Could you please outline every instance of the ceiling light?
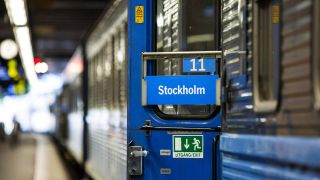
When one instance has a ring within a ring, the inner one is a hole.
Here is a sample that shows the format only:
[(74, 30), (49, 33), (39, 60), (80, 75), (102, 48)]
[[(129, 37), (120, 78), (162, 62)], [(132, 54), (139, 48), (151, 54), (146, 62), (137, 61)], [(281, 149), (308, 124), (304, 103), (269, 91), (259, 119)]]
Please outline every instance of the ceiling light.
[(16, 41), (18, 45), (19, 49), (20, 58), (21, 58), (25, 73), (31, 87), (36, 85), (37, 80), (37, 76), (34, 69), (33, 58), (33, 53), (30, 35), (30, 31), (28, 27), (27, 7), (26, 2), (25, 0), (5, 0), (5, 2), (9, 18), (12, 25)]
[(14, 29), (15, 37), (19, 47), (20, 51), (19, 51), (22, 62), (27, 78), (28, 79), (31, 86), (36, 82), (37, 78), (37, 76), (34, 69), (34, 65), (33, 58), (34, 60), (31, 42), (30, 37), (30, 32), (28, 27), (26, 26), (22, 27), (15, 27)]
[(15, 42), (16, 41), (14, 41), (10, 39), (5, 39), (5, 40), (1, 42), (0, 47), (0, 54), (3, 59), (9, 60), (17, 56), (18, 52), (18, 48)]
[(26, 8), (26, 4), (24, 0), (5, 0), (6, 5), (9, 18), (12, 24), (16, 26), (22, 26), (27, 24), (27, 17)]
[(47, 63), (43, 62), (41, 63), (37, 63), (35, 66), (35, 71), (38, 73), (44, 73), (48, 72), (48, 67)]

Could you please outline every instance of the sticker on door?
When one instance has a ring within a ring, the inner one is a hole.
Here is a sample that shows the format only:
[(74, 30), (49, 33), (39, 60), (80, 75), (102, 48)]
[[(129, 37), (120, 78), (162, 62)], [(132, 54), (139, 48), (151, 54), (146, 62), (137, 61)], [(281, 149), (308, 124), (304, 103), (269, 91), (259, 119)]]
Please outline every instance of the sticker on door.
[(203, 142), (203, 135), (173, 135), (172, 141), (173, 147), (172, 145), (173, 151), (173, 158), (203, 158), (203, 151), (204, 147)]

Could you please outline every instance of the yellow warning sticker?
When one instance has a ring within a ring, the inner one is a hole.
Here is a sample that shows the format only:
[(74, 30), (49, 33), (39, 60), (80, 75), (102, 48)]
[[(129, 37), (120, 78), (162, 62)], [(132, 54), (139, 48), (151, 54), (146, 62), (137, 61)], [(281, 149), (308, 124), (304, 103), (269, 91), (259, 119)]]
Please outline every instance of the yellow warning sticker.
[(144, 6), (136, 6), (135, 9), (135, 21), (137, 24), (141, 24), (144, 23)]
[(279, 23), (280, 9), (279, 5), (273, 5), (272, 8), (272, 23), (274, 24), (278, 24)]

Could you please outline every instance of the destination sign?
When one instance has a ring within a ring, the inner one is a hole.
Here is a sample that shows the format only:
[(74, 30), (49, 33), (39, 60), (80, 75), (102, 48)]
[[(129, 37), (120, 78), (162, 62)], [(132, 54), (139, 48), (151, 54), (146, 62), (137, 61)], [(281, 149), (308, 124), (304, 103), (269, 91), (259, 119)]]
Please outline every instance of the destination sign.
[(209, 104), (216, 104), (216, 81), (219, 77), (216, 75), (196, 75), (192, 76), (146, 76), (145, 78), (147, 86), (147, 104), (150, 105), (178, 104), (196, 104), (200, 105)]

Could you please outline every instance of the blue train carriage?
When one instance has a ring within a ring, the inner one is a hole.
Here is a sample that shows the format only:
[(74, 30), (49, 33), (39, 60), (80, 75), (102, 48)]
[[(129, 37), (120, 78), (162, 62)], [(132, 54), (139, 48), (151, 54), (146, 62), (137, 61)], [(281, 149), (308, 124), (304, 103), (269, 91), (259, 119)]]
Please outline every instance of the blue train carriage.
[(88, 125), (87, 148), (87, 156), (85, 166), (87, 173), (95, 179), (126, 179), (126, 173), (127, 125), (127, 32), (127, 0), (117, 0), (111, 5), (88, 36), (85, 45), (88, 68), (88, 113), (86, 120)]
[(320, 3), (316, 0), (293, 1), (289, 0), (266, 0), (262, 1), (236, 0), (223, 0), (222, 5), (222, 48), (224, 52), (224, 60), (225, 66), (224, 70), (223, 107), (223, 130), (220, 142), (222, 165), (222, 179), (319, 179), (320, 158), (319, 153), (320, 146), (319, 131), (320, 120), (319, 115), (319, 73), (320, 69), (319, 46), (320, 38), (319, 20)]
[(128, 79), (128, 163), (127, 168), (128, 178), (141, 179), (215, 179), (219, 178), (219, 168), (218, 137), (220, 129), (221, 118), (220, 97), (220, 65), (221, 59), (220, 42), (220, 1), (216, 0), (203, 1), (195, 0), (182, 1), (178, 0), (139, 0), (129, 0), (128, 13), (128, 66), (129, 70)]

